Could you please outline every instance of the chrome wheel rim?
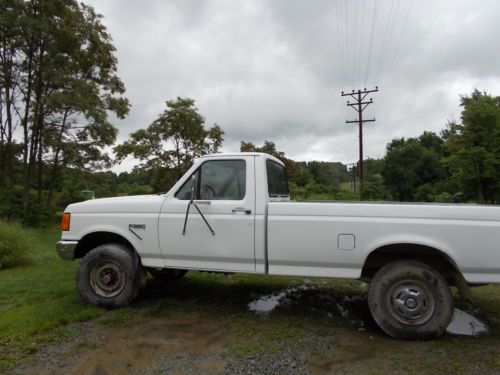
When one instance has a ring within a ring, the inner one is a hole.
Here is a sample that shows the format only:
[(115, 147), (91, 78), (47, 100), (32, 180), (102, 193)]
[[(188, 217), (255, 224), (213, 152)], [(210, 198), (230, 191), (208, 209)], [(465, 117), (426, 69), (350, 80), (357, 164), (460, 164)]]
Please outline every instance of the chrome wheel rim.
[(126, 280), (125, 273), (121, 265), (114, 261), (110, 260), (105, 260), (98, 262), (92, 266), (89, 277), (90, 279), (90, 286), (97, 295), (104, 297), (113, 297), (119, 294), (124, 289)]
[(395, 284), (388, 293), (390, 312), (393, 317), (401, 323), (407, 325), (422, 325), (429, 321), (433, 315), (435, 310), (435, 302), (434, 297), (431, 291), (425, 284), (415, 280), (416, 281), (403, 281)]

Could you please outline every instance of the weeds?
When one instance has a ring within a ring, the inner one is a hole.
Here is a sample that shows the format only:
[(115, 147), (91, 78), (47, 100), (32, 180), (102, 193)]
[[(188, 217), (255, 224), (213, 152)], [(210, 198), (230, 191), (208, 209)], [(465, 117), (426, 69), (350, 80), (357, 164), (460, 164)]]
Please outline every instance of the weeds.
[(34, 243), (32, 237), (32, 232), (23, 228), (19, 224), (13, 223), (9, 223), (4, 221), (0, 221), (0, 270), (25, 265), (33, 262), (29, 255), (34, 253)]

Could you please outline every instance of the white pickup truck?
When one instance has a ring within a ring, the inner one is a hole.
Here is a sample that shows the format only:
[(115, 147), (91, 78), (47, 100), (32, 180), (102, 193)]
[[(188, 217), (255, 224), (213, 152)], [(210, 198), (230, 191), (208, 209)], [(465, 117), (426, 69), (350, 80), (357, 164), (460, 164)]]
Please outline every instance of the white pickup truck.
[(500, 282), (500, 207), (488, 206), (437, 204), (433, 205), (337, 202), (291, 202), (289, 196), (285, 168), (280, 160), (263, 153), (212, 154), (198, 159), (167, 194), (97, 199), (69, 205), (62, 218), (62, 237), (56, 246), (62, 259), (81, 259), (77, 277), (78, 290), (85, 300), (98, 306), (117, 307), (129, 304), (136, 296), (144, 279), (145, 270), (156, 278), (171, 279), (182, 277), (188, 270), (336, 278), (359, 279), (369, 282), (368, 303), (374, 319), (385, 332), (395, 338), (418, 339), (435, 337), (443, 334), (452, 316), (453, 302), (449, 285), (457, 286), (461, 297), (470, 297), (468, 285)]

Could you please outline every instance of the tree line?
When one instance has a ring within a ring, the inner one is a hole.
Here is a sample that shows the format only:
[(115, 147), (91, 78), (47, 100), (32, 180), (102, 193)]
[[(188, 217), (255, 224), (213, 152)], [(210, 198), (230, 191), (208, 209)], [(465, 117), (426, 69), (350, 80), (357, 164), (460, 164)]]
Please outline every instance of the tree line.
[(354, 189), (356, 171), (349, 171), (346, 164), (331, 162), (297, 162), (287, 159), (284, 153), (277, 150), (274, 143), (267, 141), (260, 148), (251, 143), (242, 142), (241, 151), (260, 151), (270, 153), (284, 161), (287, 167), (292, 195), (296, 199), (330, 200), (342, 200), (351, 199), (400, 201), (411, 202), (484, 203), (496, 204), (500, 203), (500, 98), (475, 89), (470, 95), (461, 97), (461, 122), (449, 122), (439, 134), (427, 131), (417, 137), (409, 138), (396, 138), (387, 144), (385, 156), (379, 159), (365, 159), (365, 180), (363, 185)]
[[(125, 118), (130, 109), (123, 83), (117, 74), (117, 61), (111, 37), (102, 22), (102, 17), (90, 7), (75, 0), (0, 0), (0, 134), (0, 216), (21, 220), (30, 225), (52, 222), (55, 213), (69, 203), (83, 199), (79, 192), (90, 188), (99, 197), (119, 195), (163, 192), (168, 190), (198, 156), (219, 151), (224, 140), (224, 130), (217, 124), (207, 126), (193, 99), (180, 97), (167, 101), (164, 111), (145, 128), (134, 131), (124, 143), (116, 144), (118, 129), (111, 120)], [(459, 123), (449, 123), (441, 133), (424, 132), (420, 137), (394, 139), (387, 146), (384, 158), (365, 160), (365, 182), (355, 190), (351, 171), (341, 162), (303, 162), (291, 160), (271, 141), (265, 141), (261, 146), (245, 141), (241, 141), (241, 151), (258, 151), (270, 153), (284, 161), (288, 172), (292, 197), (298, 199), (357, 199), (406, 201), (498, 203), (500, 199), (500, 98), (475, 89), (470, 95), (461, 97), (462, 115)], [(132, 171), (116, 174), (105, 169), (132, 156), (138, 163)]]

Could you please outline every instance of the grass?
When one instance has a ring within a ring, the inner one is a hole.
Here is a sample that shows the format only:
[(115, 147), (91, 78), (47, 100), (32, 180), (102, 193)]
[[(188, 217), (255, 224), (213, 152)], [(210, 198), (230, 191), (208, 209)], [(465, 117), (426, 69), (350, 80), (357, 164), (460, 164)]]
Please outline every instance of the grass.
[[(108, 311), (83, 303), (76, 290), (75, 279), (77, 263), (59, 260), (54, 247), (60, 235), (56, 229), (34, 231), (35, 251), (32, 255), (33, 265), (0, 271), (0, 373), (27, 360), (47, 343), (56, 343), (79, 334), (73, 323), (94, 320), (108, 328), (123, 327), (135, 318), (161, 317), (168, 313), (185, 314), (195, 312), (207, 319), (223, 322), (232, 338), (227, 345), (228, 355), (245, 358), (263, 353), (272, 353), (300, 343), (304, 337), (326, 338), (339, 332), (348, 336), (347, 343), (332, 343), (339, 348), (353, 346), (369, 358), (356, 360), (360, 363), (367, 363), (368, 369), (397, 369), (410, 373), (450, 373), (465, 372), (476, 366), (494, 371), (500, 370), (500, 286), (487, 286), (473, 289), (473, 295), (492, 328), (491, 335), (475, 338), (447, 336), (443, 339), (429, 342), (401, 342), (389, 339), (376, 328), (370, 326), (368, 331), (360, 332), (349, 320), (370, 321), (366, 301), (360, 297), (350, 302), (351, 311), (347, 321), (338, 311), (338, 305), (344, 303), (346, 295), (351, 297), (362, 296), (365, 292), (364, 285), (356, 281), (326, 280), (313, 280), (315, 287), (290, 294), (286, 305), (278, 308), (269, 316), (257, 316), (246, 308), (248, 303), (257, 297), (305, 283), (302, 278), (243, 275), (226, 276), (218, 274), (191, 272), (182, 280), (167, 285), (151, 279), (134, 305), (124, 309)], [(91, 340), (81, 344), (81, 350), (93, 350), (99, 345)], [(332, 353), (312, 353), (321, 361)], [(377, 345), (367, 338), (376, 335)]]
[(35, 263), (26, 267), (10, 269), (0, 271), (0, 370), (16, 363), (26, 355), (33, 353), (41, 344), (58, 340), (69, 335), (68, 323), (88, 320), (103, 314), (101, 310), (83, 303), (75, 291), (75, 263), (60, 261), (55, 252), (55, 243), (61, 234), (55, 230), (39, 230), (34, 233), (36, 239), (33, 257)]

